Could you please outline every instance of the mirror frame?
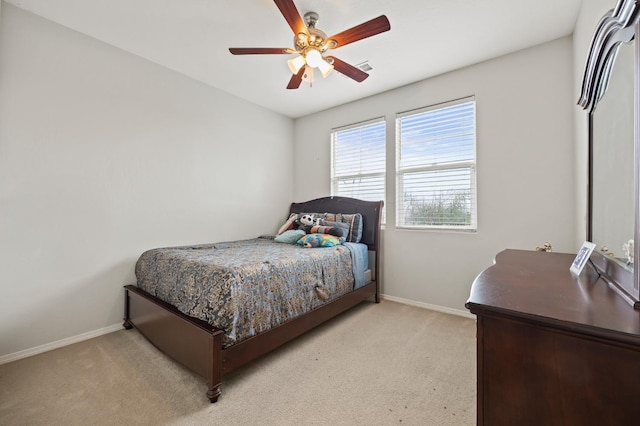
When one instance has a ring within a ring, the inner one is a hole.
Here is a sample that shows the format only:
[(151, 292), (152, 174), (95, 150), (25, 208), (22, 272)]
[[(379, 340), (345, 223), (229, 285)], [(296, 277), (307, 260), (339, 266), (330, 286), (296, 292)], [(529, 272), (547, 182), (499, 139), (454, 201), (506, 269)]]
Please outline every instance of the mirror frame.
[(592, 242), (593, 182), (593, 115), (598, 103), (607, 89), (613, 65), (619, 48), (622, 43), (628, 43), (634, 39), (639, 40), (635, 44), (634, 121), (634, 183), (635, 201), (634, 224), (634, 267), (632, 273), (613, 260), (596, 251), (590, 256), (596, 270), (605, 281), (636, 309), (640, 309), (640, 270), (638, 264), (640, 245), (640, 110), (638, 89), (640, 82), (640, 44), (638, 16), (640, 9), (640, 0), (618, 0), (615, 8), (607, 12), (600, 21), (593, 37), (585, 68), (580, 98), (578, 104), (589, 113), (588, 128), (589, 140), (587, 214), (587, 240)]

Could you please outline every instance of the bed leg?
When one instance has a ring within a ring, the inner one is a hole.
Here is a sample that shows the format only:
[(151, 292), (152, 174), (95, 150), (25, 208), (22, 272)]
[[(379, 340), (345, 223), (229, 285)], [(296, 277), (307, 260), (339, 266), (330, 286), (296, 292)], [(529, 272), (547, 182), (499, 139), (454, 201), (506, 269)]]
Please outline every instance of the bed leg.
[(125, 288), (124, 295), (124, 318), (123, 327), (127, 330), (133, 329), (133, 325), (130, 321), (129, 304), (129, 292), (127, 288)]
[(209, 347), (209, 354), (208, 359), (209, 361), (207, 379), (208, 388), (207, 393), (207, 397), (211, 403), (216, 403), (221, 394), (222, 380), (222, 340), (223, 332), (220, 330), (216, 330), (210, 336), (208, 345)]
[(213, 403), (217, 402), (219, 397), (221, 394), (221, 386), (215, 386), (210, 388), (209, 388), (207, 392), (207, 398), (211, 401), (209, 402)]

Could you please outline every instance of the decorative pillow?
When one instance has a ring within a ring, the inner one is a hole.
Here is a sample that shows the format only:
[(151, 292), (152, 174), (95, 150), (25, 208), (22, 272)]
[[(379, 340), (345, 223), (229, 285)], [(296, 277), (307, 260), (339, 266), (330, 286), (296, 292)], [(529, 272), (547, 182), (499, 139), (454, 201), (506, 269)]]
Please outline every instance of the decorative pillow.
[(363, 216), (359, 213), (352, 214), (332, 213), (324, 213), (324, 220), (328, 221), (339, 222), (349, 224), (349, 233), (345, 241), (357, 243), (361, 241), (363, 230)]
[(333, 247), (342, 243), (339, 238), (331, 235), (325, 234), (314, 233), (312, 234), (306, 234), (296, 242), (303, 247), (311, 248), (318, 247)]
[(310, 233), (319, 233), (332, 235), (343, 239), (344, 242), (349, 234), (349, 225), (345, 223), (339, 222), (333, 222), (329, 221), (321, 220), (319, 225), (313, 226)]
[(283, 243), (295, 244), (301, 237), (305, 235), (305, 232), (302, 230), (287, 230), (282, 233), (274, 238), (274, 241), (278, 242)]
[(298, 213), (298, 217), (302, 217), (304, 215), (311, 215), (315, 218), (323, 219), (325, 222), (335, 222), (347, 224), (349, 227), (349, 231), (346, 237), (346, 242), (360, 242), (362, 237), (363, 229), (363, 216), (359, 213), (350, 214), (336, 213), (304, 213)]

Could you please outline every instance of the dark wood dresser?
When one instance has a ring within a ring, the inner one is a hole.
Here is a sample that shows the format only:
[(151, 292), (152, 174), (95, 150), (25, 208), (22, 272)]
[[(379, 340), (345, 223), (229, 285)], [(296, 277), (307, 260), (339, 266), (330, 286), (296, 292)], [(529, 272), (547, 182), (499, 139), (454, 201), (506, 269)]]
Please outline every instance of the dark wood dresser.
[(506, 250), (496, 255), (495, 264), (480, 274), (474, 281), (466, 307), (477, 316), (477, 424), (493, 426), (504, 425), (640, 425), (640, 312), (635, 310), (587, 265), (579, 278), (568, 272), (575, 255), (517, 250)]

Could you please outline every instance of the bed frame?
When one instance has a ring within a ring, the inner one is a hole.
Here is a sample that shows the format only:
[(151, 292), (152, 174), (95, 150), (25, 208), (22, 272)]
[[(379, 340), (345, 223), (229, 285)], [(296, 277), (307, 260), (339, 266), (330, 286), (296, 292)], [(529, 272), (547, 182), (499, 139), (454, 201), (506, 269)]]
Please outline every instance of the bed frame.
[(208, 388), (206, 395), (212, 403), (217, 401), (221, 394), (222, 376), (273, 350), (365, 300), (373, 298), (377, 304), (380, 300), (380, 282), (379, 239), (383, 201), (371, 202), (338, 196), (321, 198), (305, 202), (291, 204), (290, 213), (314, 212), (353, 213), (361, 213), (363, 217), (363, 236), (361, 242), (365, 244), (374, 255), (374, 264), (372, 281), (361, 287), (294, 319), (289, 320), (273, 328), (227, 348), (222, 347), (222, 331), (199, 319), (185, 315), (169, 304), (132, 285), (125, 286), (124, 327), (128, 329), (135, 328), (149, 341), (161, 351), (176, 361), (207, 380)]

